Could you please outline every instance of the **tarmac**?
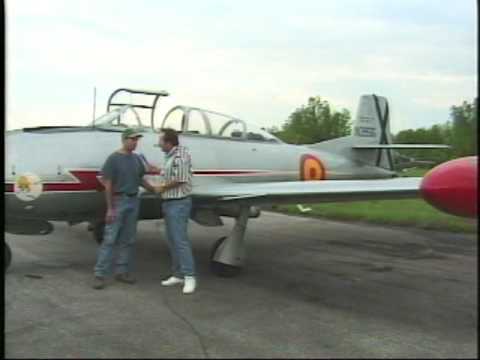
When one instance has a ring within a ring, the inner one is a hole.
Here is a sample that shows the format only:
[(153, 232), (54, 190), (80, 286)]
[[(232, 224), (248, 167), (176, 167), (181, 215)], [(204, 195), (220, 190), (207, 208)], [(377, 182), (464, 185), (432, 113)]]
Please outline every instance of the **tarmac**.
[(91, 288), (97, 246), (85, 223), (72, 226), (55, 222), (55, 231), (45, 236), (25, 236), (4, 234), (13, 251), (12, 263), (5, 277), (5, 357), (12, 358), (305, 358), (478, 358), (477, 267), (477, 235), (429, 231), (402, 227), (393, 227), (322, 220), (264, 212), (260, 218), (250, 220), (246, 234), (247, 262), (244, 271), (236, 278), (220, 278), (209, 272), (209, 253), (215, 240), (228, 234), (233, 224), (233, 219), (224, 219), (226, 226), (210, 228), (190, 223), (189, 233), (193, 244), (198, 276), (198, 289), (193, 295), (183, 295), (180, 287), (165, 288), (159, 284), (169, 273), (169, 258), (162, 221), (139, 221), (136, 261), (137, 284), (131, 285), (110, 281), (107, 288), (98, 291)]

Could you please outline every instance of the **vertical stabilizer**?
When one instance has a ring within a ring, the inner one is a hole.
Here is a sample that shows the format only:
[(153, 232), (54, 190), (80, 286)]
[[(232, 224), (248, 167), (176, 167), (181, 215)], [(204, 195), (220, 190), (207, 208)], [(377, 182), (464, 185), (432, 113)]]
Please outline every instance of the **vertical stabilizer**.
[[(385, 97), (378, 96), (374, 95), (365, 95), (361, 96), (357, 111), (356, 118), (353, 124), (352, 134), (355, 139), (355, 145), (386, 145), (391, 143), (390, 124), (390, 114), (388, 102)], [(378, 166), (386, 169), (393, 170), (393, 158), (390, 149), (373, 149), (369, 150), (363, 150), (358, 158), (360, 160), (371, 165)]]

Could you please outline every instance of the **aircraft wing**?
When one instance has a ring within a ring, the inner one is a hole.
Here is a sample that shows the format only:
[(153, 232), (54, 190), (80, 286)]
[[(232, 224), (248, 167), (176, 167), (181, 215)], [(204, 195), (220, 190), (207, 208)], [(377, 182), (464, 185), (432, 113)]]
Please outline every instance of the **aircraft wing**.
[(314, 181), (273, 182), (253, 183), (236, 183), (196, 186), (193, 190), (193, 198), (202, 202), (241, 202), (250, 204), (311, 203), (389, 199), (416, 198), (420, 196), (420, 189), (421, 177), (411, 178), (406, 177), (381, 180), (336, 180)]

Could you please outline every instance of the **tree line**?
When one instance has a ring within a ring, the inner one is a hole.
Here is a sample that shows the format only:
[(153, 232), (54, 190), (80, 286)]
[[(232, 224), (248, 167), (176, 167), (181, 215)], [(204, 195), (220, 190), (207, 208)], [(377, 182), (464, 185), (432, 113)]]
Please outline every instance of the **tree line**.
[[(392, 136), (394, 143), (413, 144), (443, 144), (450, 145), (451, 149), (424, 149), (420, 150), (410, 149), (400, 150), (402, 156), (423, 160), (431, 161), (433, 165), (455, 158), (473, 155), (477, 155), (478, 123), (477, 117), (478, 97), (472, 103), (465, 101), (459, 105), (450, 106), (450, 119), (442, 124), (436, 124), (428, 128), (409, 129), (400, 131)], [(317, 96), (309, 98), (307, 104), (301, 106), (292, 113), (280, 128), (274, 127), (267, 130), (288, 144), (311, 144), (351, 134), (352, 127), (351, 114), (347, 109), (336, 110), (326, 101)]]

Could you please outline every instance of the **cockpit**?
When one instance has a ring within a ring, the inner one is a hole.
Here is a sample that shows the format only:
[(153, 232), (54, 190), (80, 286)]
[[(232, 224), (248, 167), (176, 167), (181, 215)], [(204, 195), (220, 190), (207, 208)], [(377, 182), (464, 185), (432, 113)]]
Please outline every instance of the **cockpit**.
[[(109, 99), (107, 107), (107, 113), (96, 119), (90, 126), (107, 131), (122, 131), (127, 127), (133, 127), (142, 132), (157, 132), (161, 129), (172, 128), (185, 135), (236, 140), (241, 141), (254, 141), (274, 143), (283, 143), (279, 139), (259, 127), (232, 116), (196, 107), (180, 105), (172, 107), (164, 116), (159, 127), (155, 126), (155, 111), (160, 96), (168, 96), (168, 92), (162, 91), (157, 92), (142, 90), (135, 90), (122, 88), (113, 92)], [(118, 102), (114, 101), (116, 95), (122, 92), (132, 94), (140, 94), (153, 96), (152, 104)], [(138, 109), (145, 110), (150, 113), (150, 126), (145, 125)]]

